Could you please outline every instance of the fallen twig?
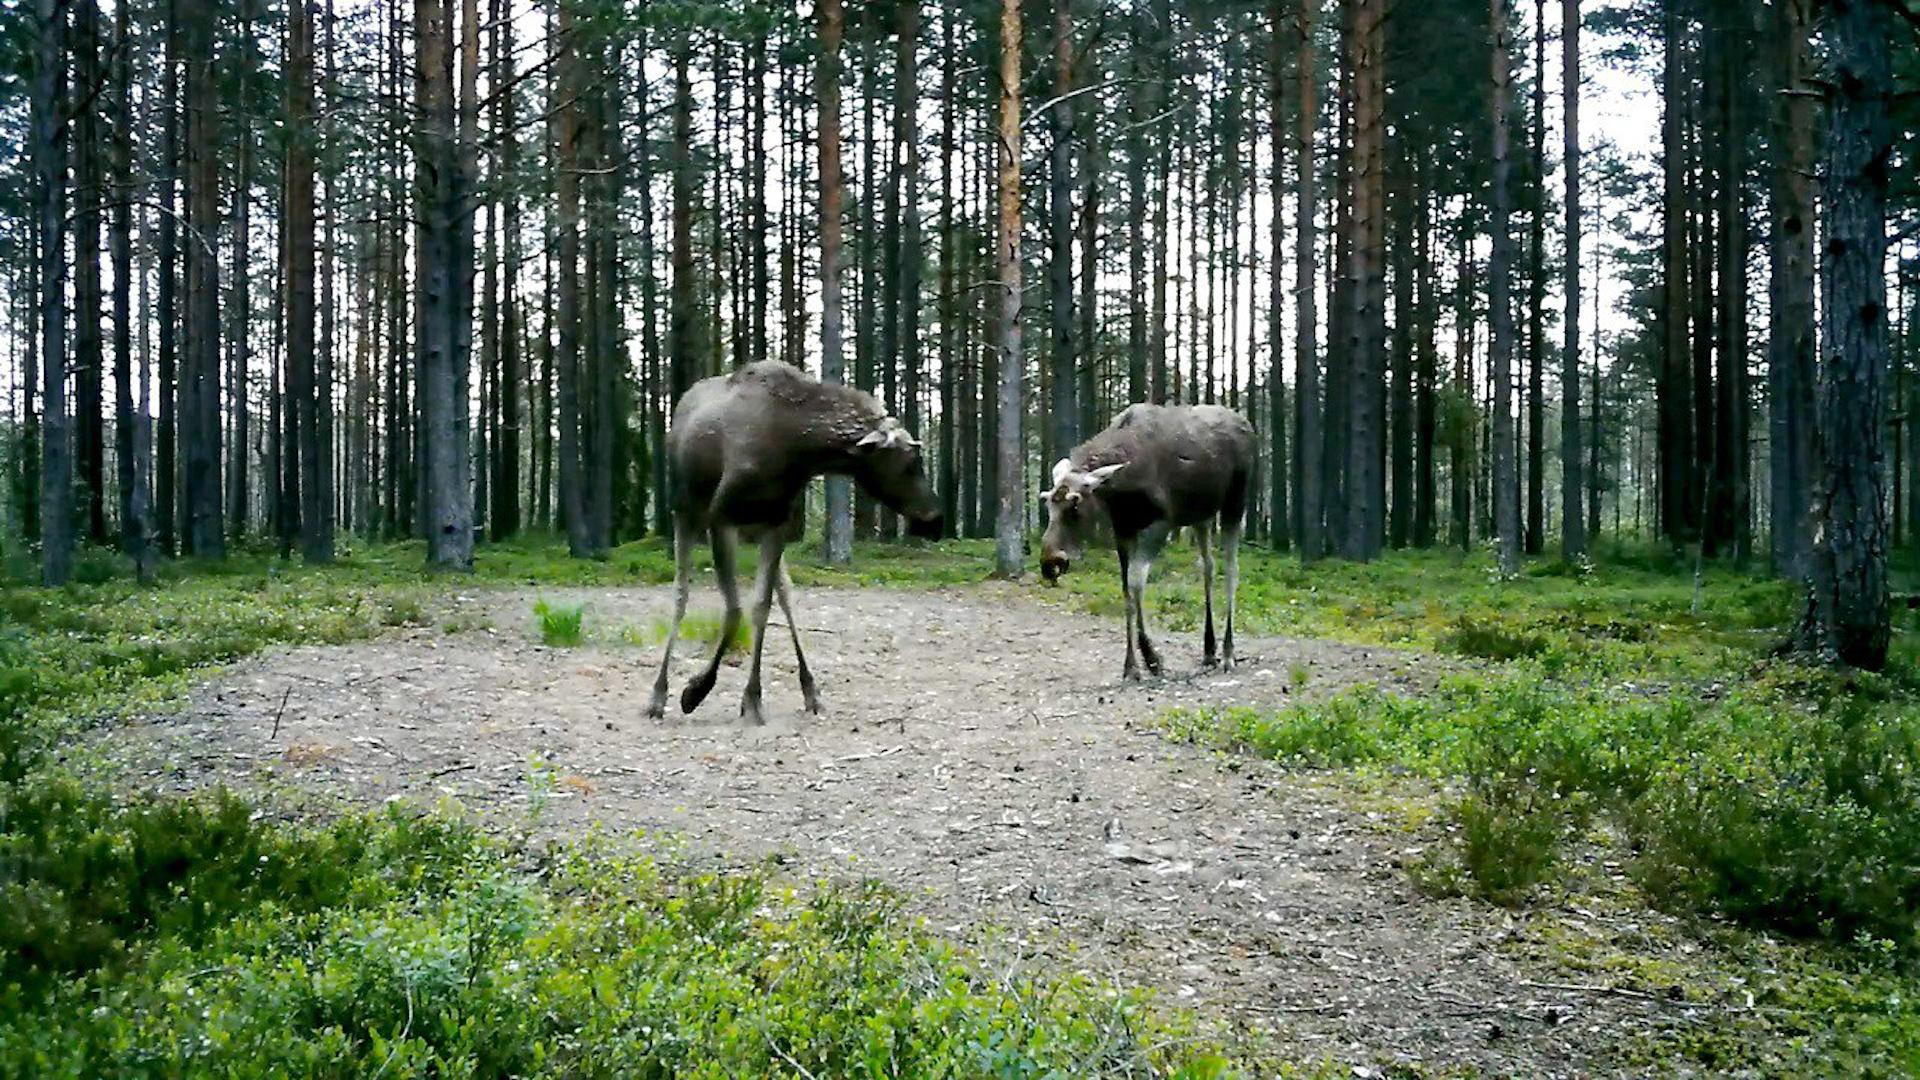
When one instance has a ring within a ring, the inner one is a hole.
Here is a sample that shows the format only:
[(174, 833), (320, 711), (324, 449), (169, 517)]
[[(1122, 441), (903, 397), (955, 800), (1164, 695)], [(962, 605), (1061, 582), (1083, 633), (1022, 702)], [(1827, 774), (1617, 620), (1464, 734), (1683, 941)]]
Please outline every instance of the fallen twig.
[(474, 763), (467, 762), (440, 769), (429, 774), (429, 779), (437, 779), (454, 773), (473, 769), (477, 767)]
[[(1571, 992), (1609, 994), (1640, 1000), (1660, 1002), (1669, 1000), (1655, 995), (1619, 987), (1595, 984), (1575, 984), (1555, 983), (1520, 980), (1520, 984), (1528, 987)], [(1682, 1001), (1669, 1003), (1684, 1004), (1694, 1004)]]
[(291, 686), (287, 686), (284, 691), (275, 714), (269, 738), (270, 742), (277, 738), (286, 707), (291, 693)]

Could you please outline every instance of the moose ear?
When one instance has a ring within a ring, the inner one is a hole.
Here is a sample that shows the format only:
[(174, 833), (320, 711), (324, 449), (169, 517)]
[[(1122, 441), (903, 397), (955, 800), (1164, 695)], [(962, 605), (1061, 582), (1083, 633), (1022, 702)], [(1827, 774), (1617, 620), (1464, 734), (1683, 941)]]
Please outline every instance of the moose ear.
[(854, 444), (856, 449), (885, 449), (918, 447), (920, 443), (904, 427), (896, 417), (889, 415), (882, 418), (874, 429), (870, 431)]
[(1128, 466), (1126, 462), (1096, 468), (1086, 473), (1088, 489), (1096, 488), (1100, 486), (1120, 471)]
[(1052, 482), (1050, 486), (1055, 487), (1060, 485), (1071, 471), (1071, 465), (1068, 458), (1063, 457), (1054, 464), (1052, 472)]

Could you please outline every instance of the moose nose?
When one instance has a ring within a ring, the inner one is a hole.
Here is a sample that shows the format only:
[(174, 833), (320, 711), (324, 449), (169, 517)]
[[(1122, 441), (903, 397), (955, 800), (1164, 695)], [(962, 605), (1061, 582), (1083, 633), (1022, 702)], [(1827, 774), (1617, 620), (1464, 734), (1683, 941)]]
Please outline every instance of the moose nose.
[(1063, 555), (1056, 553), (1048, 553), (1042, 556), (1041, 569), (1043, 578), (1050, 583), (1056, 583), (1059, 578), (1066, 573), (1070, 565), (1069, 560)]

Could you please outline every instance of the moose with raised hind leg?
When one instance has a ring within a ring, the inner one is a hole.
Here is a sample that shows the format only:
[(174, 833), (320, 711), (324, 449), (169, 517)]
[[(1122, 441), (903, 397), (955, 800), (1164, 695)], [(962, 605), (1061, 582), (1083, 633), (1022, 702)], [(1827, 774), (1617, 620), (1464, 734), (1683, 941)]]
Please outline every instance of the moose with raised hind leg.
[(762, 723), (761, 661), (771, 605), (776, 594), (792, 637), (805, 709), (813, 715), (822, 711), (817, 689), (803, 652), (790, 601), (791, 583), (783, 562), (784, 548), (800, 531), (803, 492), (814, 477), (829, 474), (847, 475), (871, 497), (904, 517), (913, 536), (938, 537), (941, 525), (939, 503), (927, 480), (919, 441), (869, 393), (842, 385), (822, 383), (795, 366), (767, 360), (697, 382), (684, 393), (674, 412), (666, 448), (669, 458), (676, 567), (675, 609), (647, 715), (664, 716), (671, 659), (690, 596), (693, 546), (703, 532), (711, 545), (715, 572), (725, 604), (719, 640), (705, 668), (686, 685), (680, 697), (681, 711), (691, 713), (711, 691), (728, 645), (737, 632), (742, 613), (735, 581), (735, 548), (743, 539), (759, 547), (759, 565), (753, 588), (750, 669), (739, 713), (751, 723)]

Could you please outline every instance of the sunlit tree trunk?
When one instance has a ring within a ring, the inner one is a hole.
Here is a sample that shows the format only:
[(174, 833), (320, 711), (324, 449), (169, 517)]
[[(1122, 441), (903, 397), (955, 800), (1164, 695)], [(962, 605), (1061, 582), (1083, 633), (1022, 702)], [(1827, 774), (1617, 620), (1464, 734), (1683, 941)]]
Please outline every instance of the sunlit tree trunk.
[(1024, 364), (1021, 347), (1021, 157), (1020, 104), (1021, 14), (1019, 0), (1002, 0), (999, 25), (996, 267), (1000, 301), (997, 349), (999, 356), (997, 458), (996, 570), (1001, 577), (1014, 578), (1022, 572), (1025, 511), (1023, 464)]
[[(845, 21), (840, 0), (820, 0), (818, 7), (820, 52), (818, 69), (820, 201), (820, 267), (822, 298), (822, 380), (837, 384), (845, 381), (841, 268), (844, 188), (841, 155), (841, 55)], [(826, 480), (826, 515), (823, 560), (832, 565), (845, 565), (851, 561), (852, 520), (850, 484), (846, 478), (835, 476)]]

